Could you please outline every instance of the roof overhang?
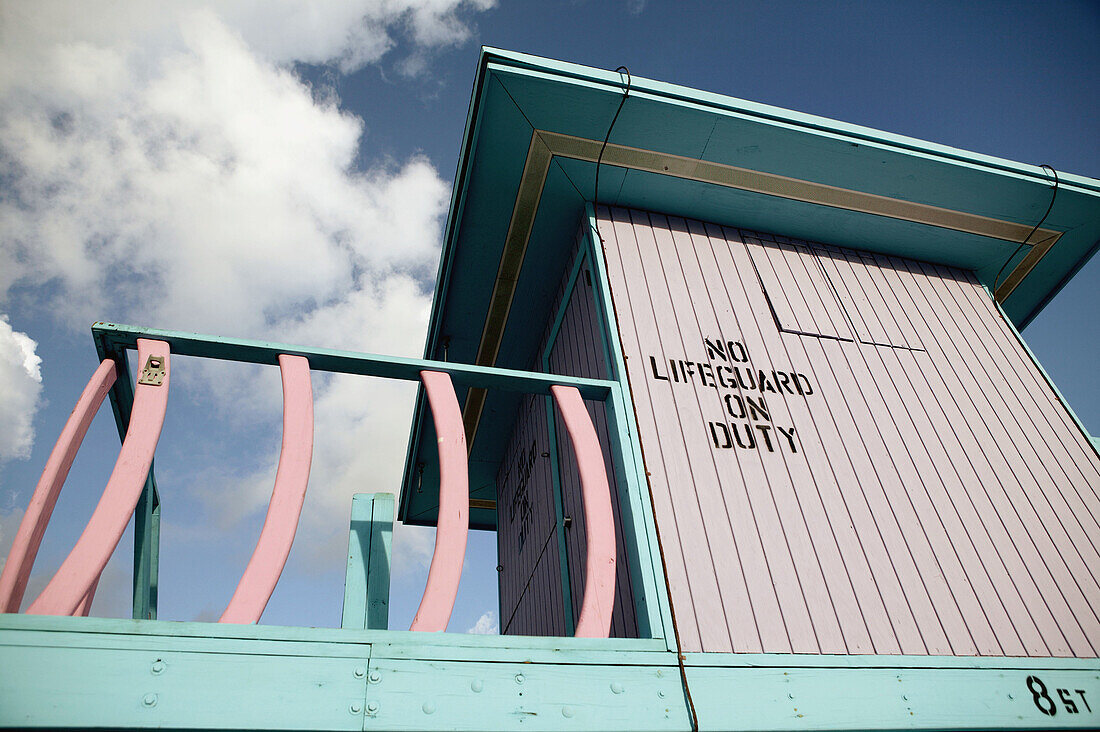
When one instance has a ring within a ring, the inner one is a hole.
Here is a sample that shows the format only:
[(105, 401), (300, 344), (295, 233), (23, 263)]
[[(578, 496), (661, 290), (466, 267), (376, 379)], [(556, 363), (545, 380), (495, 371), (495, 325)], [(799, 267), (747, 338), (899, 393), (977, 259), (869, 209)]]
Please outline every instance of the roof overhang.
[[(995, 294), (1017, 327), (1025, 326), (1089, 258), (1100, 242), (1100, 180), (1060, 172), (1056, 205), (1026, 246), (1018, 247), (1051, 203), (1051, 177), (1040, 168), (774, 107), (635, 77), (601, 161), (599, 203), (643, 209), (973, 269), (989, 289), (1009, 257)], [(616, 73), (485, 47), (481, 55), (452, 196), (425, 353), (425, 357), (515, 369), (530, 369), (580, 219), (594, 194), (596, 160), (623, 92), (623, 78)], [(459, 395), (470, 440), (471, 526), (495, 527), (495, 477), (518, 404), (518, 396), (475, 391)], [(398, 516), (410, 524), (433, 524), (438, 501), (434, 432), (422, 398), (418, 397)]]

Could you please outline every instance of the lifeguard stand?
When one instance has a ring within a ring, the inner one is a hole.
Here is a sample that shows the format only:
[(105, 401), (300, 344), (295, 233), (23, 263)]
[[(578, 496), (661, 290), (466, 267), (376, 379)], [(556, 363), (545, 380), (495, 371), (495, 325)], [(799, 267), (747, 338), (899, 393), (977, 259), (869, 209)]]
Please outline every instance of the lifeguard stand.
[[(95, 577), (57, 587), (56, 615), (0, 616), (0, 723), (6, 726), (315, 729), (1021, 729), (1100, 727), (1100, 453), (1017, 334), (1085, 262), (1100, 242), (1100, 182), (730, 98), (510, 52), (484, 49), (475, 83), (447, 226), (425, 358), (403, 359), (97, 324), (93, 331), (105, 364), (87, 404), (110, 391), (121, 432), (155, 414), (175, 353), (281, 365), (284, 377), (284, 458), (268, 525), (225, 620), (256, 621), (289, 549), (306, 442), (309, 369), (422, 380), (396, 514), (405, 523), (438, 526), (437, 550), (416, 629), (445, 628), (469, 528), (497, 531), (501, 632), (499, 638), (388, 630), (389, 520), (387, 498), (363, 496), (354, 509), (343, 629), (316, 629), (155, 621), (157, 493), (152, 477), (138, 469), (135, 621), (82, 618)], [(132, 386), (123, 353), (137, 346), (143, 371)], [(155, 440), (123, 447), (151, 458)]]

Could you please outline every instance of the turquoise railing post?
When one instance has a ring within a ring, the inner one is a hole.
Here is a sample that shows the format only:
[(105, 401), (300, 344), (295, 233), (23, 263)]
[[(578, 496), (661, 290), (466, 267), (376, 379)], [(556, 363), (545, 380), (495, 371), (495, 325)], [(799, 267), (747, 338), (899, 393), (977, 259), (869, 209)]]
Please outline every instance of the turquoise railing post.
[(390, 565), (395, 496), (390, 493), (369, 494), (357, 494), (353, 496), (343, 609), (341, 628), (388, 630), (388, 607), (390, 583)]
[[(134, 513), (135, 522), (132, 585), (132, 619), (157, 619), (159, 572), (159, 548), (161, 503), (152, 462)], [(129, 363), (124, 349), (117, 349), (103, 339), (95, 338), (96, 349), (100, 359), (114, 360), (118, 375), (110, 393), (110, 400), (120, 438), (125, 439), (133, 406), (134, 393)]]
[(139, 363), (146, 364), (135, 390), (132, 411), (118, 459), (94, 512), (73, 548), (41, 593), (26, 611), (31, 614), (70, 614), (88, 609), (93, 589), (117, 545), (141, 497), (148, 487), (154, 452), (160, 436), (166, 410), (171, 379), (170, 346), (164, 341), (140, 338), (137, 342)]
[(134, 514), (135, 533), (132, 618), (137, 619), (157, 619), (157, 604), (159, 565), (160, 505), (159, 494), (151, 466), (145, 485)]

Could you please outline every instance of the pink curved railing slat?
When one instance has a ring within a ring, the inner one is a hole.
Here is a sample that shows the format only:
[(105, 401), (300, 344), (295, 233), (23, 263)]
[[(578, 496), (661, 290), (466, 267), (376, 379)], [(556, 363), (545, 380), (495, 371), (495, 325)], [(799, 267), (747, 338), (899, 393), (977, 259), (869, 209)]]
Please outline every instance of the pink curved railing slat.
[(77, 616), (88, 617), (98, 584), (100, 578), (98, 576), (74, 611), (72, 616)]
[(440, 473), (439, 506), (435, 546), (423, 597), (410, 629), (414, 631), (443, 632), (448, 625), (458, 588), (467, 544), (469, 501), (467, 451), (464, 424), (449, 374), (425, 370), (420, 373), (432, 414), (437, 435)]
[(595, 429), (580, 393), (575, 387), (555, 385), (550, 388), (563, 418), (576, 458), (581, 484), (585, 517), (586, 539), (586, 571), (584, 591), (580, 615), (576, 624), (575, 637), (590, 637), (605, 638), (609, 636), (614, 600), (616, 573), (616, 539), (610, 492), (603, 455)]
[(160, 357), (165, 374), (160, 385), (136, 383), (132, 413), (125, 438), (113, 471), (93, 514), (73, 549), (43, 591), (27, 610), (30, 614), (73, 615), (105, 567), (132, 515), (146, 481), (165, 416), (170, 378), (169, 345), (162, 341), (138, 339), (138, 364), (141, 369), (151, 356)]
[(103, 400), (116, 380), (116, 369), (113, 361), (107, 359), (100, 364), (80, 396), (51, 453), (15, 536), (0, 578), (0, 613), (17, 613), (43, 536), (70, 468), (89, 427)]
[(307, 358), (285, 354), (279, 356), (284, 402), (281, 453), (274, 486), (264, 525), (252, 556), (230, 601), (219, 622), (245, 624), (258, 622), (281, 575), (293, 543), (305, 496), (311, 467), (314, 436), (313, 400), (309, 364)]

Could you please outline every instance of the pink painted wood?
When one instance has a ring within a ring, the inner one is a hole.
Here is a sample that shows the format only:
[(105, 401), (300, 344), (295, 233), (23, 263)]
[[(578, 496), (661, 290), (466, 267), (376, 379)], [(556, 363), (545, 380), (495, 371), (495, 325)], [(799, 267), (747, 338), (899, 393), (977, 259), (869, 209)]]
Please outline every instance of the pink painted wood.
[[(552, 474), (549, 460), (533, 460), (534, 456), (549, 451), (547, 401), (543, 396), (525, 395), (497, 477), (497, 502), (499, 506), (520, 505), (519, 511), (498, 511), (498, 553), (507, 558), (498, 574), (501, 615), (500, 630), (502, 635), (568, 636), (558, 545)], [(574, 521), (574, 529), (582, 522)]]
[(100, 578), (97, 577), (73, 613), (73, 616), (77, 616), (88, 617), (98, 584)]
[[(1100, 650), (1100, 498), (1100, 460), (971, 272), (641, 212), (601, 209), (598, 213), (612, 295), (668, 569), (684, 651), (770, 653), (915, 654), (1094, 658)], [(752, 368), (746, 383), (710, 377), (720, 369), (746, 368), (703, 345), (717, 336), (742, 343)], [(725, 400), (740, 392), (766, 398), (767, 416), (736, 415)], [(799, 333), (781, 331), (774, 316), (782, 309), (801, 324)], [(743, 439), (724, 442), (707, 427), (724, 424), (733, 433), (739, 422)], [(791, 442), (761, 439), (788, 425)], [(782, 381), (796, 372), (804, 391)]]
[(258, 622), (280, 577), (293, 542), (305, 496), (311, 465), (314, 433), (313, 404), (309, 365), (307, 359), (301, 356), (279, 355), (284, 400), (282, 445), (275, 483), (265, 522), (255, 549), (231, 600), (218, 622), (247, 624)]
[(446, 630), (457, 592), (467, 544), (469, 500), (467, 454), (465, 432), (458, 403), (449, 375), (441, 372), (421, 371), (421, 376), (432, 414), (438, 439), (440, 474), (440, 501), (434, 552), (423, 597), (410, 629), (414, 631), (442, 632)]
[(69, 470), (91, 422), (116, 379), (116, 369), (112, 360), (104, 360), (94, 373), (77, 402), (52, 451), (16, 534), (0, 579), (0, 612), (11, 613), (18, 612), (42, 538)]
[[(556, 312), (564, 304), (564, 313), (555, 339), (550, 343), (552, 320), (548, 325), (539, 352), (544, 352), (548, 343), (552, 346), (548, 356), (548, 373), (587, 378), (608, 378), (607, 356), (601, 338), (602, 319), (595, 301), (594, 286), (590, 284), (591, 262), (582, 263), (583, 274), (572, 289), (567, 291), (569, 266), (549, 312)], [(558, 452), (562, 515), (571, 517), (571, 524), (563, 531), (567, 566), (571, 619), (579, 617), (584, 591), (587, 533), (584, 520), (583, 492), (572, 451), (543, 446), (537, 452)], [(638, 637), (631, 573), (624, 540), (628, 533), (624, 525), (624, 515), (617, 491), (611, 491), (612, 509), (615, 518), (617, 551), (615, 597), (610, 637)], [(617, 485), (614, 461), (608, 448), (611, 442), (606, 409), (603, 403), (588, 402), (588, 406), (603, 452), (609, 485)], [(590, 230), (587, 220), (578, 228), (573, 257), (585, 257)], [(525, 582), (521, 586), (529, 594), (537, 596), (528, 601), (530, 606), (561, 601), (550, 598), (541, 587)], [(553, 489), (544, 494), (534, 494), (534, 485), (528, 488), (528, 496), (535, 500), (537, 495), (543, 495), (553, 518)], [(555, 538), (553, 545), (547, 545), (544, 553), (560, 561)], [(559, 631), (551, 633), (515, 633), (559, 636), (567, 633)], [(546, 417), (543, 412), (541, 429), (544, 433)], [(557, 431), (564, 437), (565, 432), (563, 424)], [(505, 572), (511, 563), (504, 562)]]
[(594, 427), (579, 391), (575, 387), (553, 386), (551, 391), (560, 411), (573, 447), (581, 480), (587, 536), (586, 569), (584, 595), (574, 637), (608, 637), (610, 629), (615, 596), (616, 559), (616, 540), (610, 493), (603, 456)]
[(169, 345), (165, 342), (138, 338), (138, 364), (142, 367), (151, 355), (161, 357), (165, 369), (161, 385), (136, 384), (132, 415), (116, 465), (93, 514), (76, 544), (44, 590), (26, 611), (33, 614), (70, 615), (74, 613), (101, 573), (114, 550), (135, 508), (148, 474), (165, 415), (170, 379)]

